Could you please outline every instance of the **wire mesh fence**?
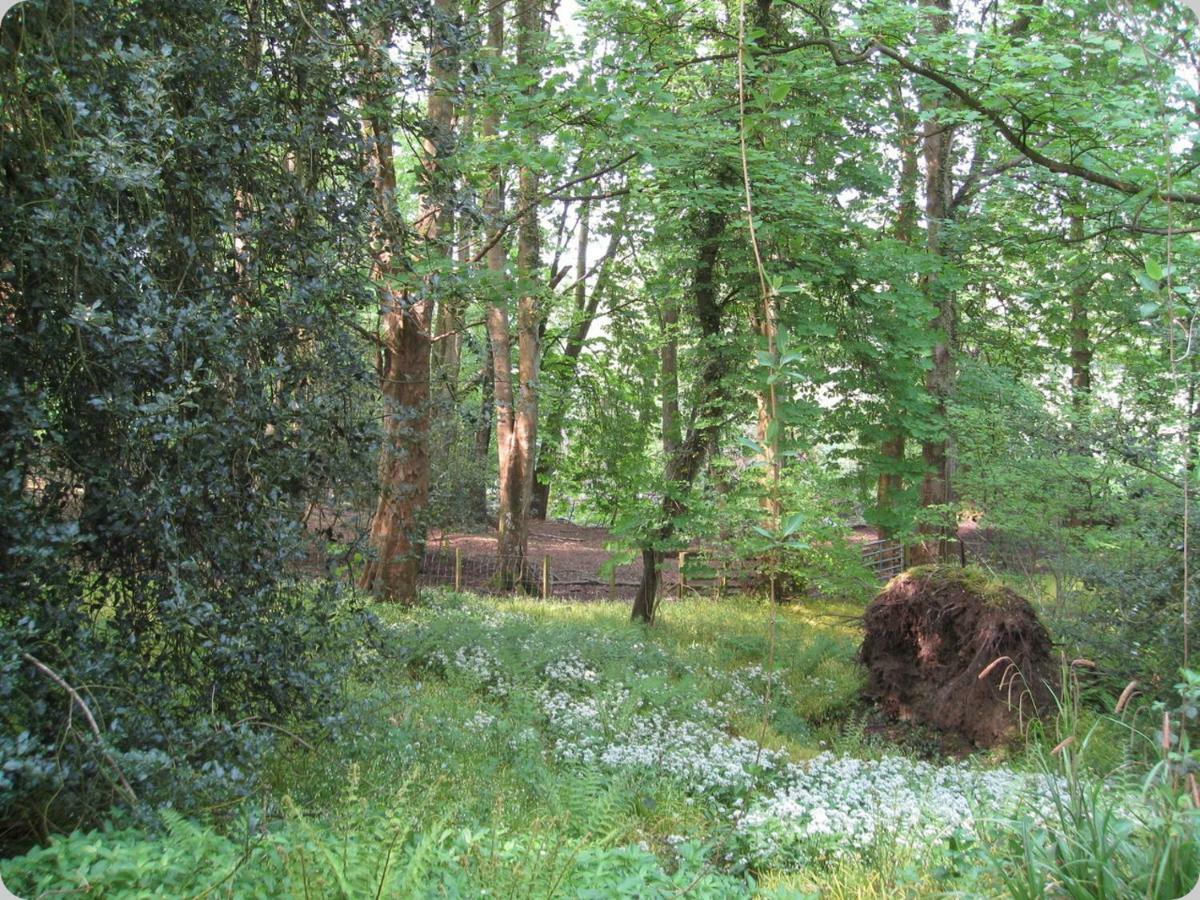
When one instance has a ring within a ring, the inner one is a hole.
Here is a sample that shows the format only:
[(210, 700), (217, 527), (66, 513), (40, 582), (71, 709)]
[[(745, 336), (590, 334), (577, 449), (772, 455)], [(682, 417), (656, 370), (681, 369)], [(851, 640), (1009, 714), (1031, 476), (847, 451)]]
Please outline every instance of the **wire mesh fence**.
[[(494, 535), (440, 533), (423, 553), (419, 582), (423, 587), (442, 586), (488, 594), (520, 593), (527, 595), (593, 600), (633, 598), (642, 576), (640, 560), (617, 566), (608, 565), (602, 539), (571, 537), (553, 533), (537, 536), (558, 545), (550, 548), (531, 546), (523, 559), (510, 555), (504, 559), (497, 553)], [(664, 560), (659, 582), (659, 596), (710, 595), (761, 589), (766, 582), (764, 570), (752, 560), (738, 559), (719, 547), (704, 547), (670, 555)], [(1054, 566), (1057, 548), (1019, 540), (991, 531), (976, 530), (960, 534), (956, 543), (959, 562), (1021, 575), (1039, 574)], [(327, 572), (346, 565), (354, 576), (352, 559), (367, 552), (366, 529), (361, 517), (351, 514), (344, 517), (316, 505), (305, 516), (306, 527), (326, 540), (338, 539), (339, 552), (327, 550), (328, 545), (316, 540), (307, 567), (315, 572)], [(909, 565), (907, 549), (899, 540), (879, 539), (859, 544), (863, 564), (882, 583), (899, 574)], [(584, 554), (569, 552), (575, 545), (583, 545)]]
[(1040, 543), (1032, 540), (1012, 537), (993, 531), (971, 533), (960, 539), (965, 560), (993, 571), (1029, 577), (1052, 570), (1065, 554), (1064, 549), (1049, 542)]
[[(990, 534), (960, 537), (949, 544), (952, 554), (950, 560), (959, 565), (977, 565), (1000, 572), (1029, 576), (1044, 571), (1048, 561), (1054, 559), (1054, 553), (1032, 542), (1012, 540)], [(908, 569), (909, 559), (907, 549), (901, 542), (889, 539), (881, 539), (862, 544), (863, 563), (883, 582)]]
[[(428, 587), (439, 586), (485, 594), (521, 594), (533, 596), (593, 600), (632, 599), (640, 584), (641, 564), (615, 565), (592, 569), (573, 566), (549, 554), (508, 555), (494, 554), (485, 557), (464, 553), (461, 548), (440, 546), (427, 549), (422, 558), (420, 584)], [(762, 581), (761, 574), (752, 563), (709, 551), (687, 551), (667, 558), (660, 573), (659, 596), (717, 596), (749, 588)], [(881, 580), (887, 580), (903, 570), (905, 562), (904, 546), (896, 541), (882, 540), (863, 544), (862, 551), (864, 564)]]
[[(519, 593), (533, 596), (597, 600), (631, 598), (640, 586), (640, 565), (611, 566), (600, 569), (572, 566), (548, 554), (520, 556), (495, 554), (485, 558), (464, 554), (460, 548), (439, 547), (427, 550), (422, 559), (420, 583), (425, 586), (443, 586), (480, 593), (499, 594)], [(677, 558), (668, 559), (660, 573), (660, 593), (713, 593), (736, 588), (738, 584), (731, 565), (712, 566), (700, 563), (693, 554), (683, 553)]]

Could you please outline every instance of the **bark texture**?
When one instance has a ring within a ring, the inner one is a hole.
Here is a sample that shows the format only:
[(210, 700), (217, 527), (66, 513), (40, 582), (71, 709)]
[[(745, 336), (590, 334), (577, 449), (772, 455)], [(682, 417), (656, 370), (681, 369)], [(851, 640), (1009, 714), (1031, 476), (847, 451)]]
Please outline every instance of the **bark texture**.
[[(498, 556), (500, 561), (501, 586), (507, 588), (523, 576), (526, 537), (523, 531), (521, 457), (517, 448), (516, 407), (512, 368), (512, 338), (507, 304), (503, 300), (489, 304), (486, 316), (495, 411), (496, 447), (498, 466), (497, 499)], [(492, 183), (485, 201), (485, 218), (489, 221), (487, 268), (494, 276), (497, 286), (502, 282), (507, 253), (498, 233), (504, 209), (504, 172), (498, 168), (492, 172)], [(488, 13), (488, 52), (493, 59), (499, 60), (504, 47), (504, 2), (498, 2), (490, 7)], [(499, 112), (493, 109), (484, 118), (482, 132), (485, 141), (494, 139), (499, 134)]]
[[(433, 301), (425, 291), (416, 296), (395, 287), (393, 279), (400, 273), (401, 249), (405, 229), (396, 208), (396, 184), (390, 96), (375, 96), (368, 108), (378, 110), (367, 119), (374, 152), (373, 166), (379, 223), (375, 272), (380, 298), (382, 331), (380, 373), (385, 435), (379, 467), (380, 492), (369, 535), (373, 555), (360, 580), (360, 586), (387, 600), (415, 602), (424, 537), (423, 514), (429, 494), (429, 376)], [(434, 31), (429, 68), (431, 86), (422, 151), (422, 197), (416, 230), (426, 255), (443, 253), (444, 193), (440, 181), (446, 158), (453, 152), (453, 77), (455, 66), (449, 29), (456, 13), (455, 0), (436, 0)], [(368, 53), (374, 66), (385, 67), (388, 61), (382, 58), (387, 35), (378, 35)]]
[[(511, 369), (512, 333), (507, 309), (496, 304), (489, 308), (488, 317), (495, 381), (498, 458), (500, 473), (499, 493), (498, 542), (502, 587), (533, 586), (526, 559), (537, 439), (540, 348), (539, 292), (534, 281), (540, 258), (540, 228), (538, 218), (539, 177), (531, 165), (523, 165), (518, 172), (517, 269), (517, 318), (516, 323), (517, 367), (515, 388)], [(539, 0), (517, 0), (516, 62), (519, 68), (537, 70), (544, 15)], [(498, 55), (503, 39), (502, 7), (496, 6), (489, 13), (489, 44)], [(498, 272), (503, 269), (503, 256), (494, 245), (488, 255), (489, 267)], [(484, 130), (491, 135), (497, 134), (498, 121), (492, 120)], [(534, 90), (532, 79), (528, 91)]]
[(723, 381), (729, 366), (728, 356), (721, 344), (723, 306), (718, 295), (716, 275), (720, 252), (720, 241), (727, 227), (725, 213), (710, 210), (701, 214), (698, 231), (698, 249), (691, 294), (695, 316), (700, 327), (704, 362), (696, 383), (697, 398), (685, 437), (666, 457), (665, 470), (666, 481), (674, 487), (665, 493), (661, 503), (663, 524), (657, 529), (652, 544), (642, 549), (643, 569), (631, 616), (633, 620), (653, 623), (656, 613), (663, 548), (675, 535), (674, 521), (686, 511), (685, 493), (695, 479), (705, 458), (715, 443), (720, 431), (721, 414), (725, 404)]

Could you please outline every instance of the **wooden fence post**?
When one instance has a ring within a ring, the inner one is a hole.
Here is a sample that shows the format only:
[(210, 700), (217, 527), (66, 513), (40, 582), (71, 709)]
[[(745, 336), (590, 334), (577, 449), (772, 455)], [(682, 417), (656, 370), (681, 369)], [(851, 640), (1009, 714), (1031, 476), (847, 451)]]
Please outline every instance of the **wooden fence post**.
[(455, 551), (454, 588), (456, 592), (460, 592), (462, 585), (462, 565), (461, 548), (456, 546)]
[(610, 573), (609, 586), (609, 598), (610, 602), (615, 601), (616, 597), (617, 566), (614, 564)]
[(686, 582), (685, 567), (688, 553), (681, 551), (678, 558), (679, 566), (678, 597), (682, 601), (686, 587)]
[(550, 593), (550, 561), (548, 555), (544, 555), (543, 559), (542, 574), (542, 599), (549, 599)]

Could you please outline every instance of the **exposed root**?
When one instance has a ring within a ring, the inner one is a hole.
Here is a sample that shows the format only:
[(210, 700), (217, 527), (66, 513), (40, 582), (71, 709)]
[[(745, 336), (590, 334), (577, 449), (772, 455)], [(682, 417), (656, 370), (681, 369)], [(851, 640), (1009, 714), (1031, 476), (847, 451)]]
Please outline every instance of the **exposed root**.
[(958, 732), (980, 746), (993, 746), (1016, 734), (1028, 715), (1036, 715), (1051, 707), (1057, 669), (1051, 654), (1051, 638), (1026, 600), (977, 570), (946, 566), (917, 567), (893, 579), (869, 606), (864, 617), (865, 637), (860, 656), (869, 673), (867, 695), (893, 717), (915, 719), (938, 728)]

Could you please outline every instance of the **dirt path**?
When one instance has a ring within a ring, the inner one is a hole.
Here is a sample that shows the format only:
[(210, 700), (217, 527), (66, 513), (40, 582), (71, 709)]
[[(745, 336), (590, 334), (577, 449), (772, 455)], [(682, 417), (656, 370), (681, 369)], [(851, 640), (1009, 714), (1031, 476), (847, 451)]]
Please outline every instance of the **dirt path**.
[[(551, 596), (567, 599), (633, 599), (642, 574), (640, 555), (616, 568), (615, 583), (600, 571), (613, 555), (611, 533), (605, 527), (587, 526), (559, 520), (531, 522), (527, 557), (528, 587), (536, 593), (542, 590), (543, 566), (548, 560)], [(469, 532), (432, 528), (428, 534), (420, 583), (427, 586), (451, 586), (458, 582), (464, 589), (492, 593), (500, 582), (496, 530), (487, 528)], [(313, 507), (307, 521), (309, 531), (352, 550), (345, 558), (365, 552), (367, 517), (349, 512), (336, 515), (326, 508)], [(690, 563), (686, 590), (715, 591), (724, 575), (731, 589), (746, 577), (730, 562), (722, 573), (722, 564), (711, 556), (707, 559), (710, 577), (700, 578)], [(664, 560), (660, 590), (663, 596), (677, 596), (680, 586), (678, 558), (672, 556)], [(878, 539), (876, 533), (865, 525), (854, 529), (850, 540), (861, 545)], [(313, 570), (328, 569), (329, 559), (315, 547), (307, 567)], [(696, 547), (693, 559), (698, 562), (702, 555)]]
[[(611, 533), (604, 527), (584, 526), (562, 521), (531, 522), (527, 557), (536, 589), (540, 590), (543, 564), (548, 558), (552, 595), (570, 599), (632, 598), (642, 575), (640, 557), (616, 569), (615, 585), (600, 571), (613, 555), (606, 547), (612, 540)], [(495, 585), (497, 566), (497, 533), (493, 530), (470, 533), (434, 530), (429, 533), (421, 582), (429, 584), (453, 584), (456, 552), (461, 566), (463, 587), (477, 590)], [(664, 561), (663, 583), (678, 586), (678, 563), (674, 558)]]

